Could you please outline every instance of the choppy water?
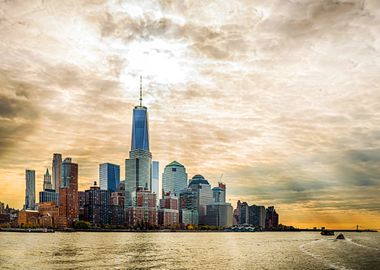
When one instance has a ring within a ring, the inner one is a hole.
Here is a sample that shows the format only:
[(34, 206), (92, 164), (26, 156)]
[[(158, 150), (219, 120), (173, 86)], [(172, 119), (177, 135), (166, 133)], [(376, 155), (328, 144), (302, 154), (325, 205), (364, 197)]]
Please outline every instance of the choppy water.
[(85, 233), (63, 233), (45, 234), (7, 233), (0, 233), (0, 269), (72, 269), (76, 268), (85, 269), (380, 269), (380, 233), (344, 233), (348, 240), (334, 240), (334, 237), (325, 237), (316, 232), (274, 232), (252, 233)]

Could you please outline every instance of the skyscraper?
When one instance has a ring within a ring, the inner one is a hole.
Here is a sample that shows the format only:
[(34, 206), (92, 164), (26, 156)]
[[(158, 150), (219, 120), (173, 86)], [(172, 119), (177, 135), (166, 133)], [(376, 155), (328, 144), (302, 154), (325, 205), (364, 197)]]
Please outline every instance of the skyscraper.
[(147, 107), (142, 105), (142, 87), (141, 76), (140, 78), (140, 102), (139, 106), (135, 106), (133, 110), (132, 131), (131, 151), (129, 153), (129, 159), (126, 159), (125, 164), (125, 174), (126, 178), (125, 187), (125, 200), (126, 206), (133, 206), (133, 195), (137, 189), (140, 189), (152, 191), (152, 178), (151, 174), (152, 172), (151, 168), (152, 164), (152, 155), (149, 150), (149, 139), (148, 116)]
[(99, 173), (100, 189), (104, 190), (108, 190), (112, 192), (115, 192), (120, 182), (120, 166), (115, 164), (108, 163), (104, 163), (99, 165)]
[(26, 170), (26, 185), (25, 198), (25, 202), (24, 209), (35, 209), (35, 171), (33, 170)]
[(44, 191), (48, 190), (52, 190), (51, 175), (49, 174), (49, 170), (47, 169), (45, 174), (44, 176), (44, 180), (43, 187)]
[(152, 161), (152, 181), (152, 192), (156, 194), (157, 204), (158, 206), (159, 202), (159, 162), (157, 161)]
[(90, 222), (94, 225), (103, 225), (111, 223), (111, 211), (110, 200), (111, 194), (110, 190), (105, 190), (101, 189), (97, 186), (95, 181), (94, 185), (88, 190), (85, 191), (84, 219)]
[(178, 196), (179, 196), (179, 192), (187, 187), (187, 180), (188, 178), (185, 167), (177, 161), (173, 161), (165, 167), (164, 172), (162, 176), (163, 194), (170, 193), (172, 193)]
[(204, 224), (205, 220), (204, 219), (207, 213), (207, 205), (213, 202), (213, 196), (210, 184), (209, 183), (202, 175), (194, 175), (189, 184), (189, 189), (190, 187), (193, 191), (197, 192), (198, 198), (198, 202), (197, 200), (198, 205), (197, 207), (199, 218), (199, 224)]
[(79, 217), (79, 212), (78, 189), (78, 165), (72, 162), (71, 158), (66, 158), (62, 164), (62, 177), (61, 186), (59, 190), (59, 222), (58, 227), (71, 227), (75, 221), (77, 221)]
[(52, 172), (53, 188), (58, 194), (59, 192), (60, 185), (62, 170), (62, 155), (58, 153), (54, 153), (53, 155), (52, 168)]

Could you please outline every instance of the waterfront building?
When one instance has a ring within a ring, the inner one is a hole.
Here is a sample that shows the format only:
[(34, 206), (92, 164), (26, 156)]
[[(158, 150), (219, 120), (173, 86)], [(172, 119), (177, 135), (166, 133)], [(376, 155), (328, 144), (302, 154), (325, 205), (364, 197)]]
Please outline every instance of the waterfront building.
[(61, 183), (62, 173), (62, 155), (58, 153), (54, 153), (53, 155), (52, 166), (52, 175), (53, 189), (58, 193), (61, 186), (60, 181)]
[(253, 206), (249, 206), (249, 221), (248, 223), (252, 225), (256, 228), (260, 229), (264, 229), (265, 227), (266, 213), (265, 208), (264, 206), (260, 206), (252, 205)]
[(94, 186), (90, 187), (90, 190), (86, 190), (85, 193), (84, 216), (84, 220), (90, 222), (94, 225), (100, 225), (111, 224), (111, 207), (110, 202), (111, 194), (110, 190), (106, 190), (100, 189), (100, 187), (96, 185), (96, 182), (94, 182)]
[(214, 187), (212, 190), (213, 194), (213, 198), (214, 202), (222, 202), (222, 203), (226, 202), (226, 185), (224, 183), (220, 182), (218, 183), (218, 187)]
[(37, 210), (23, 209), (19, 211), (18, 216), (18, 220), (17, 222), (19, 227), (32, 226), (34, 226), (35, 227), (39, 225), (39, 213)]
[(47, 228), (49, 228), (56, 227), (56, 223), (58, 218), (59, 218), (59, 208), (55, 202), (44, 202), (38, 204), (39, 220), (38, 222), (40, 227)]
[(24, 209), (28, 209), (32, 210), (35, 209), (35, 171), (33, 170), (26, 170), (26, 183), (25, 198), (25, 202)]
[(180, 192), (179, 202), (180, 216), (180, 223), (186, 226), (189, 225), (198, 225), (199, 220), (198, 215), (198, 192), (191, 189), (192, 188), (187, 188), (181, 191)]
[(126, 206), (126, 223), (129, 227), (136, 228), (144, 228), (146, 229), (151, 228), (155, 228), (157, 225), (157, 213), (156, 198), (156, 194), (152, 193), (146, 189), (138, 189), (132, 192), (131, 197), (133, 198), (132, 202), (132, 206)]
[(57, 206), (59, 203), (59, 198), (58, 193), (55, 192), (55, 190), (49, 189), (44, 189), (44, 191), (39, 192), (39, 203), (54, 202)]
[(159, 162), (157, 161), (152, 161), (152, 168), (151, 166), (152, 171), (151, 176), (152, 174), (152, 192), (156, 194), (157, 201), (157, 205), (159, 205)]
[(194, 175), (189, 184), (189, 189), (190, 187), (193, 191), (197, 192), (197, 207), (199, 220), (199, 224), (204, 224), (205, 220), (204, 219), (207, 214), (207, 205), (213, 202), (213, 196), (210, 184), (209, 183), (202, 175)]
[(116, 191), (118, 186), (120, 183), (120, 166), (115, 164), (108, 163), (104, 163), (99, 165), (99, 173), (100, 189), (104, 190), (108, 190), (112, 192)]
[(57, 222), (57, 226), (65, 228), (70, 227), (79, 219), (79, 213), (78, 190), (78, 165), (72, 162), (71, 158), (66, 158), (62, 164), (62, 178), (60, 182), (61, 185), (59, 189), (59, 218)]
[(271, 229), (278, 228), (279, 222), (279, 216), (274, 207), (275, 206), (271, 206), (266, 209), (266, 214), (265, 225), (266, 229)]
[(111, 195), (110, 203), (111, 209), (111, 224), (114, 225), (124, 225), (125, 223), (125, 215), (124, 211), (125, 197), (125, 193), (123, 192), (112, 192)]
[(50, 176), (49, 171), (47, 167), (46, 173), (44, 175), (43, 190), (52, 190), (53, 188), (52, 189), (51, 174)]
[(163, 198), (161, 199), (160, 200), (160, 208), (158, 211), (158, 225), (165, 227), (177, 227), (179, 224), (179, 213), (178, 198), (176, 195), (169, 192), (169, 193), (164, 194)]
[(207, 205), (207, 214), (205, 218), (205, 224), (213, 226), (224, 227), (231, 227), (233, 223), (233, 209), (230, 203), (220, 202), (214, 202), (212, 203)]
[(239, 199), (237, 202), (237, 206), (235, 210), (234, 208), (233, 215), (233, 225), (236, 225), (240, 224), (240, 211), (241, 203)]
[(84, 210), (85, 204), (85, 191), (78, 191), (78, 196), (79, 212), (79, 220), (84, 220), (85, 214)]
[(3, 214), (5, 211), (4, 202), (3, 204), (0, 200), (0, 214)]
[(249, 204), (248, 206), (247, 202), (243, 202), (240, 204), (240, 208), (239, 210), (240, 214), (239, 219), (239, 224), (249, 224)]
[(180, 191), (184, 189), (188, 186), (187, 182), (188, 176), (185, 167), (177, 161), (174, 161), (167, 165), (166, 164), (164, 171), (162, 175), (162, 186), (163, 194), (171, 193), (176, 195), (179, 196)]

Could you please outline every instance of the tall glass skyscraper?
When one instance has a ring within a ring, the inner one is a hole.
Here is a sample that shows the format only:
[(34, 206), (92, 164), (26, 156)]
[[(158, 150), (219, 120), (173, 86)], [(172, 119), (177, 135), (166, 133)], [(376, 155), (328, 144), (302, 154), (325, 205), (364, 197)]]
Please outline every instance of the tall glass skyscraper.
[(58, 153), (54, 153), (53, 155), (52, 168), (52, 173), (53, 189), (58, 193), (61, 186), (62, 167), (62, 155)]
[(25, 199), (25, 203), (24, 208), (27, 209), (35, 209), (35, 171), (33, 170), (26, 170), (26, 184)]
[(157, 161), (152, 161), (152, 192), (158, 195), (156, 197), (157, 201), (157, 206), (159, 203), (159, 162)]
[(133, 201), (132, 197), (137, 189), (143, 189), (152, 191), (152, 155), (149, 150), (149, 139), (148, 116), (147, 107), (142, 105), (142, 90), (141, 77), (140, 80), (140, 104), (134, 107), (132, 123), (132, 133), (131, 150), (129, 153), (129, 159), (126, 159), (125, 164), (125, 174), (126, 178), (125, 185), (125, 200), (126, 206), (133, 206)]
[(120, 166), (115, 164), (108, 163), (104, 163), (99, 165), (99, 173), (100, 189), (103, 190), (110, 190), (111, 192), (115, 192), (120, 182)]

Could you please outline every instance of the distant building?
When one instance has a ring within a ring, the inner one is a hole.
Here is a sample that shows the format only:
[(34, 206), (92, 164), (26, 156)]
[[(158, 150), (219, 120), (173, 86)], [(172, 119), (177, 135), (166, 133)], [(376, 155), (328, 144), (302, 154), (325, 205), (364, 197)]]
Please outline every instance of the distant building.
[(25, 198), (25, 202), (24, 209), (28, 209), (33, 210), (35, 209), (35, 171), (33, 170), (26, 170), (26, 185)]
[(233, 223), (233, 209), (230, 203), (218, 202), (214, 202), (208, 205), (207, 206), (207, 214), (205, 218), (205, 224), (213, 226), (224, 227), (231, 227)]
[(217, 187), (212, 188), (213, 196), (214, 203), (215, 202), (226, 202), (226, 185), (223, 183), (219, 182)]
[(279, 222), (279, 216), (274, 207), (275, 206), (271, 206), (266, 209), (266, 214), (265, 225), (266, 229), (269, 229), (278, 228)]
[(187, 180), (188, 178), (185, 167), (177, 161), (173, 161), (165, 167), (164, 172), (162, 176), (162, 180), (163, 182), (162, 184), (163, 194), (171, 193), (176, 195), (179, 196), (179, 192), (187, 187)]
[(103, 190), (99, 188), (101, 187), (96, 186), (96, 182), (94, 182), (94, 186), (91, 187), (90, 190), (86, 190), (85, 193), (84, 217), (84, 220), (90, 222), (94, 225), (100, 225), (111, 224), (111, 207), (110, 202), (111, 194), (110, 190)]
[(49, 189), (44, 189), (44, 191), (39, 192), (39, 203), (54, 202), (57, 206), (59, 203), (59, 197), (58, 193), (55, 192), (55, 190)]
[(158, 206), (159, 204), (159, 162), (157, 161), (152, 161), (152, 168), (151, 166), (152, 172), (152, 184), (151, 191), (156, 194), (157, 204)]
[(53, 189), (58, 193), (61, 186), (60, 181), (61, 183), (62, 171), (62, 155), (58, 153), (54, 153), (53, 155), (52, 166), (52, 173)]
[(197, 194), (198, 199), (197, 202), (197, 207), (199, 219), (199, 224), (205, 224), (205, 222), (204, 218), (207, 214), (207, 205), (213, 202), (213, 196), (210, 184), (209, 183), (202, 175), (194, 175), (189, 184), (189, 188), (198, 193)]
[(49, 228), (56, 227), (56, 223), (59, 218), (59, 208), (55, 202), (46, 202), (42, 203), (38, 203), (39, 220), (39, 226), (45, 228)]
[(78, 191), (78, 195), (79, 209), (79, 220), (84, 220), (85, 216), (84, 217), (85, 213), (85, 191)]
[(234, 208), (233, 215), (233, 225), (236, 225), (241, 224), (240, 221), (240, 213), (241, 203), (239, 199), (237, 202), (237, 206), (235, 210)]
[(5, 212), (5, 210), (4, 203), (0, 202), (0, 214), (6, 213)]
[(180, 192), (179, 202), (180, 218), (180, 223), (186, 226), (189, 225), (198, 225), (199, 221), (198, 210), (198, 192), (191, 189), (192, 188), (187, 188), (181, 191)]
[(120, 183), (120, 166), (115, 164), (108, 163), (104, 163), (99, 165), (99, 173), (100, 189), (105, 190), (111, 190), (109, 191), (114, 192), (118, 189), (117, 188)]
[(249, 204), (248, 206), (247, 202), (244, 202), (240, 204), (240, 208), (239, 210), (240, 214), (239, 219), (239, 224), (249, 224)]
[(259, 229), (264, 229), (265, 227), (266, 213), (265, 208), (264, 206), (260, 206), (252, 205), (253, 206), (249, 206), (249, 221), (248, 223)]
[(111, 194), (111, 224), (114, 225), (124, 225), (125, 223), (125, 215), (124, 211), (125, 199), (125, 193), (123, 192), (114, 192), (112, 193)]
[(44, 175), (43, 190), (52, 190), (53, 188), (52, 189), (51, 175), (49, 174), (49, 170), (47, 169), (45, 174)]
[(133, 198), (132, 202), (132, 206), (128, 206), (126, 209), (126, 222), (129, 227), (138, 228), (152, 228), (157, 226), (157, 213), (156, 198), (156, 194), (152, 193), (148, 190), (140, 189), (135, 190), (137, 191), (132, 192), (131, 197)]
[(22, 227), (26, 226), (33, 226), (37, 227), (39, 224), (39, 212), (36, 210), (24, 209), (18, 212), (18, 226)]
[(59, 218), (57, 222), (57, 226), (64, 228), (68, 227), (72, 227), (75, 221), (79, 220), (79, 212), (78, 189), (78, 165), (72, 162), (71, 158), (66, 158), (62, 164), (62, 178), (60, 184), (62, 185), (59, 189)]
[(178, 197), (174, 194), (170, 193), (166, 193), (160, 201), (160, 208), (158, 211), (158, 225), (165, 227), (177, 227), (179, 224), (179, 216)]

